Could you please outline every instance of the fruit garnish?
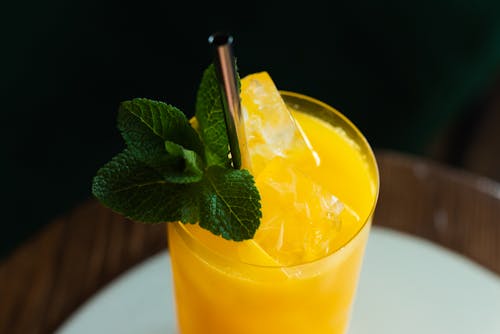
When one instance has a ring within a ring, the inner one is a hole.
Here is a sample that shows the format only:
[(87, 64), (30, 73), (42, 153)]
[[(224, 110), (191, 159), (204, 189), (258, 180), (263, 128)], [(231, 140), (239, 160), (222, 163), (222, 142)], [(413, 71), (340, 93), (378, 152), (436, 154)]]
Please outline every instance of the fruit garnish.
[(244, 123), (248, 146), (251, 158), (252, 173), (257, 176), (267, 163), (275, 157), (289, 157), (293, 155), (299, 155), (304, 159), (310, 159), (304, 164), (319, 163), (319, 158), (298, 124), (294, 119), (275, 84), (268, 72), (264, 71), (245, 76), (241, 81), (241, 99), (242, 107), (245, 117)]

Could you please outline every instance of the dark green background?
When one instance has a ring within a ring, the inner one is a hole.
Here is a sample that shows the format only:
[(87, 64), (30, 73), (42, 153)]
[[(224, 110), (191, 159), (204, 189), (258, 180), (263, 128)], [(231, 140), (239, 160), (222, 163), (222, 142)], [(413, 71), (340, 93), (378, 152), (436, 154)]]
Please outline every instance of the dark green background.
[(215, 2), (199, 6), (191, 2), (143, 1), (131, 4), (115, 1), (24, 1), (2, 5), (0, 27), (2, 39), (1, 74), (2, 109), (1, 114), (2, 236), (0, 241), (2, 257), (51, 219), (67, 212), (79, 202), (90, 197), (90, 182), (96, 170), (123, 147), (115, 125), (116, 110), (120, 101), (136, 97), (159, 99), (178, 106), (189, 115), (193, 115), (194, 99), (202, 71), (212, 59), (206, 38), (216, 30), (228, 31), (235, 36), (235, 50), (241, 75), (262, 70), (268, 70), (280, 89), (298, 91), (320, 99), (338, 108), (358, 125), (375, 148), (387, 148), (424, 155), (435, 138), (450, 122), (477, 117), (466, 114), (469, 105), (477, 102), (498, 75), (500, 60), (500, 2), (496, 1), (342, 1), (289, 3), (263, 2), (241, 2), (235, 7)]

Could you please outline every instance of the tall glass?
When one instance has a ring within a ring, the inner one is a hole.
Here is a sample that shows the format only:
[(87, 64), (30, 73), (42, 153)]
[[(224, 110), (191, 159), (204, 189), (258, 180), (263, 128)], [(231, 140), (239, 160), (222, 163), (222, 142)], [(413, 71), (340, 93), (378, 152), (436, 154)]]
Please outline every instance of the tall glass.
[[(327, 255), (311, 262), (288, 266), (272, 265), (258, 265), (238, 259), (235, 255), (237, 243), (221, 239), (222, 246), (201, 241), (197, 234), (192, 232), (194, 226), (177, 223), (167, 224), (169, 248), (172, 264), (178, 327), (181, 334), (209, 334), (213, 333), (246, 334), (287, 333), (346, 334), (365, 248), (378, 195), (379, 179), (375, 157), (367, 141), (361, 133), (348, 119), (335, 109), (315, 99), (295, 93), (281, 91), (283, 98), (320, 156), (331, 157), (329, 172), (321, 176), (325, 183), (334, 183), (337, 195), (359, 220), (356, 225), (339, 227), (350, 229), (349, 233), (344, 233), (336, 248)], [(334, 130), (343, 137), (339, 144), (333, 144), (328, 132)], [(309, 122), (306, 114), (327, 123), (326, 127), (318, 128), (318, 124)]]

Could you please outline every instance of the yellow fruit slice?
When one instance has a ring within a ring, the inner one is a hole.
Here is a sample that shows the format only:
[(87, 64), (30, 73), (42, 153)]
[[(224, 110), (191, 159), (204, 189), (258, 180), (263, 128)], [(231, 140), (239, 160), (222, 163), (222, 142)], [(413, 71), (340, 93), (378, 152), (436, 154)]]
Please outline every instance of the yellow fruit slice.
[(296, 123), (273, 81), (267, 72), (264, 71), (248, 75), (241, 79), (241, 103), (244, 116), (244, 124), (251, 161), (251, 171), (254, 176), (258, 175), (269, 161), (276, 157), (286, 157), (306, 151), (312, 160), (314, 157), (314, 152), (297, 123)]

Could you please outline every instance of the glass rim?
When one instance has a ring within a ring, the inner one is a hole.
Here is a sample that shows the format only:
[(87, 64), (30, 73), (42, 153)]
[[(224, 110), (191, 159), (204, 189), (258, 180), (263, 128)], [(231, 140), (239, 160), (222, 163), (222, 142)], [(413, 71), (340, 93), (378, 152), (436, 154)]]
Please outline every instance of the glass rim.
[[(182, 231), (181, 233), (187, 236), (193, 241), (211, 254), (214, 254), (225, 261), (236, 262), (256, 268), (268, 269), (295, 268), (310, 264), (317, 263), (340, 252), (353, 242), (367, 226), (368, 222), (373, 218), (379, 195), (380, 189), (380, 177), (379, 170), (375, 155), (373, 150), (366, 138), (356, 125), (340, 111), (328, 104), (318, 99), (304, 94), (283, 90), (279, 90), (280, 94), (286, 98), (288, 96), (293, 97), (310, 102), (332, 113), (346, 124), (349, 128), (353, 130), (356, 137), (356, 143), (360, 142), (363, 146), (363, 149), (368, 153), (369, 159), (368, 164), (373, 171), (375, 192), (369, 212), (363, 217), (363, 221), (359, 228), (343, 244), (324, 255), (315, 259), (294, 264), (288, 265), (263, 265), (230, 258), (209, 247), (199, 240), (180, 222), (173, 222), (174, 228)], [(182, 240), (186, 241), (181, 234)]]

